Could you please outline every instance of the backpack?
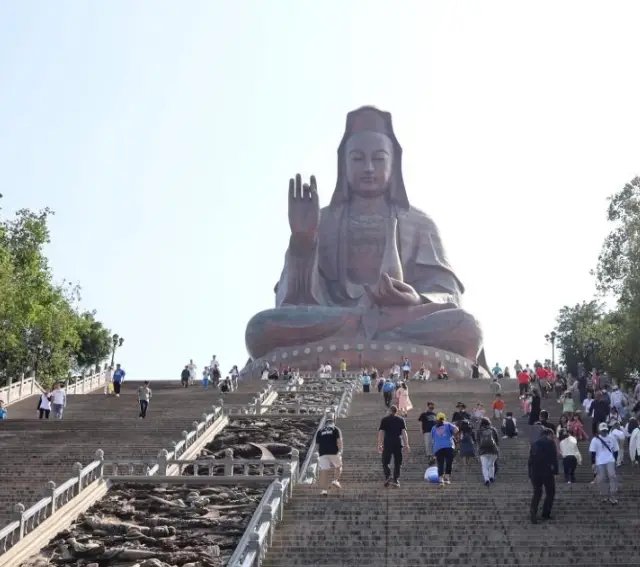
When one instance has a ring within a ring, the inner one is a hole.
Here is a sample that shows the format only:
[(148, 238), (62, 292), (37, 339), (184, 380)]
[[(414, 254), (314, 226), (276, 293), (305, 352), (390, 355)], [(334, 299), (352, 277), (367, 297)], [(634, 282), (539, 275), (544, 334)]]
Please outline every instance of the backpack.
[(496, 446), (492, 428), (487, 427), (479, 431), (479, 448), (483, 450), (491, 451), (495, 450)]

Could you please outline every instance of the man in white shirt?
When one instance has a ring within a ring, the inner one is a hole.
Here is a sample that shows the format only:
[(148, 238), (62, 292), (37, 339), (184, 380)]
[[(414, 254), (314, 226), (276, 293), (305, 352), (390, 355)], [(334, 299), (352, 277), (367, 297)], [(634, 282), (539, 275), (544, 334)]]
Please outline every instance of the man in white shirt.
[(610, 435), (608, 427), (606, 423), (600, 423), (598, 427), (598, 433), (591, 441), (589, 448), (591, 459), (592, 467), (596, 475), (596, 480), (600, 490), (603, 500), (612, 504), (617, 504), (616, 494), (618, 489), (618, 481), (616, 473), (616, 457), (617, 441), (614, 437)]
[(59, 383), (55, 385), (55, 386), (53, 391), (51, 395), (52, 407), (55, 415), (58, 419), (62, 419), (63, 412), (66, 405), (66, 393)]
[(190, 385), (194, 385), (197, 375), (197, 367), (193, 361), (193, 359), (190, 359), (190, 362), (187, 367), (189, 371), (190, 375)]

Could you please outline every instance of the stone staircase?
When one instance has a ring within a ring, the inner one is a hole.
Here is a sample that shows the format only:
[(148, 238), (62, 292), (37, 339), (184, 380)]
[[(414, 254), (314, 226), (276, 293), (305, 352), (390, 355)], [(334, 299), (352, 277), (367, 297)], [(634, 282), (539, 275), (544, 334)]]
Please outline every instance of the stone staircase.
[[(94, 460), (96, 448), (103, 449), (106, 459), (155, 458), (161, 448), (170, 448), (171, 441), (180, 441), (180, 432), (190, 429), (194, 420), (198, 420), (220, 397), (220, 392), (212, 388), (206, 391), (198, 384), (187, 389), (181, 388), (179, 382), (152, 382), (153, 397), (145, 420), (138, 419), (137, 389), (140, 383), (124, 382), (121, 398), (106, 396), (99, 390), (92, 394), (69, 396), (63, 420), (56, 420), (52, 414), (50, 420), (38, 420), (36, 411), (37, 395), (11, 405), (11, 418), (0, 423), (0, 529), (11, 520), (11, 506), (19, 502), (28, 507), (43, 496), (46, 482), (52, 480), (58, 484), (72, 477), (74, 463), (79, 462), (85, 465)], [(240, 386), (239, 393), (231, 395), (248, 402), (264, 384), (247, 383)]]
[[(416, 567), (420, 565), (464, 566), (629, 565), (640, 565), (638, 497), (640, 493), (640, 471), (627, 463), (620, 469), (623, 485), (619, 506), (602, 504), (591, 481), (588, 441), (580, 443), (584, 463), (577, 472), (578, 484), (567, 485), (559, 474), (553, 521), (532, 525), (528, 517), (531, 489), (527, 475), (529, 432), (524, 419), (517, 419), (521, 438), (502, 441), (497, 482), (488, 488), (483, 485), (479, 462), (475, 460), (469, 469), (456, 457), (451, 485), (442, 487), (423, 481), (426, 460), (418, 417), (429, 399), (450, 418), (457, 402), (463, 401), (470, 410), (478, 401), (483, 402), (488, 414), (493, 399), (486, 381), (453, 380), (445, 382), (410, 382), (411, 399), (415, 407), (407, 420), (411, 452), (405, 459), (400, 488), (384, 488), (380, 457), (376, 451), (376, 436), (380, 418), (386, 414), (381, 394), (360, 394), (354, 399), (349, 416), (337, 422), (343, 433), (345, 450), (342, 489), (323, 497), (316, 486), (298, 485), (275, 534), (264, 567), (331, 567), (361, 565), (372, 567)], [(515, 381), (503, 381), (503, 399), (516, 418), (521, 416)], [(561, 407), (551, 398), (542, 402), (556, 423)]]

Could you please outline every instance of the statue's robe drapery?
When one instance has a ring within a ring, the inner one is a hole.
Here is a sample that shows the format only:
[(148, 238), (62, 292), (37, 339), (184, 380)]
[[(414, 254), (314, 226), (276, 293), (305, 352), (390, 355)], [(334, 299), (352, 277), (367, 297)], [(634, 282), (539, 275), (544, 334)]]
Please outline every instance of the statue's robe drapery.
[(348, 209), (347, 204), (327, 207), (322, 210), (316, 247), (303, 250), (287, 249), (284, 268), (276, 288), (276, 308), (258, 313), (248, 325), (246, 340), (248, 349), (253, 358), (264, 356), (273, 349), (282, 346), (300, 345), (329, 338), (345, 337), (407, 342), (449, 350), (474, 360), (481, 345), (481, 331), (476, 320), (460, 308), (460, 298), (464, 289), (449, 264), (435, 223), (425, 214), (414, 208), (391, 207), (397, 219), (397, 244), (404, 280), (423, 297), (423, 305), (380, 309), (367, 303), (364, 293), (354, 295), (347, 287), (348, 240), (347, 235)]
[[(322, 208), (318, 240), (317, 255), (312, 253), (305, 256), (287, 249), (284, 267), (279, 281), (275, 288), (277, 308), (286, 305), (322, 305), (326, 306), (355, 307), (359, 302), (357, 298), (352, 298), (347, 291), (347, 279), (348, 242), (346, 233), (348, 210), (347, 204)], [(464, 288), (450, 266), (435, 223), (426, 214), (412, 207), (406, 210), (393, 206), (393, 213), (398, 220), (397, 229), (398, 251), (402, 265), (405, 281), (428, 300), (440, 303), (446, 301), (459, 307)]]

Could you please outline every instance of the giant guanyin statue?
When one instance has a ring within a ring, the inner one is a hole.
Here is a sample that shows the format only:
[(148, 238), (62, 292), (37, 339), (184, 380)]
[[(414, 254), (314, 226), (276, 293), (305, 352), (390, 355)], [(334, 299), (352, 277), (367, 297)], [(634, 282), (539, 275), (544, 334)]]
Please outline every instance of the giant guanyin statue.
[(459, 306), (464, 287), (449, 264), (437, 227), (430, 217), (410, 205), (402, 176), (402, 149), (394, 134), (391, 115), (372, 107), (363, 107), (347, 114), (346, 130), (338, 149), (338, 171), (336, 187), (329, 205), (320, 210), (317, 185), (314, 176), (305, 184), (299, 175), (289, 181), (288, 212), (291, 234), (281, 277), (275, 288), (276, 307), (258, 313), (249, 321), (246, 332), (246, 345), (256, 369), (264, 360), (315, 371), (319, 361), (347, 359), (351, 368), (372, 364), (383, 370), (406, 355), (417, 365), (424, 361), (431, 367), (446, 359), (449, 373), (469, 375), (470, 364), (477, 361), (485, 368), (482, 332), (477, 320)]

